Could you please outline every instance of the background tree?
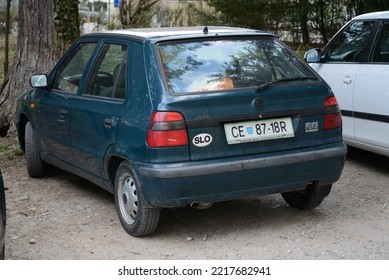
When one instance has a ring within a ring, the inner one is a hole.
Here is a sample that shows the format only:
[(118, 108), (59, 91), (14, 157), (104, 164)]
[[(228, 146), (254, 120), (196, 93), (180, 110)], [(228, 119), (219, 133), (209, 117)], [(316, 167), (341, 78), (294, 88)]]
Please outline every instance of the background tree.
[(346, 6), (347, 6), (349, 15), (357, 15), (369, 12), (380, 11), (388, 10), (389, 8), (389, 1), (385, 0), (349, 0), (345, 2)]
[(13, 37), (11, 32), (12, 32), (14, 25), (17, 19), (17, 12), (11, 7), (11, 3), (16, 1), (8, 0), (4, 0), (2, 4), (0, 0), (0, 10), (1, 8), (0, 17), (0, 65), (3, 69), (0, 69), (0, 89), (3, 82), (5, 73), (8, 71), (10, 61), (10, 58), (13, 54), (16, 43), (16, 41)]
[(156, 12), (156, 10), (152, 8), (160, 1), (158, 0), (119, 0), (120, 20), (124, 28), (148, 27), (149, 28), (152, 17)]
[[(181, 0), (179, 9), (164, 11), (164, 16), (161, 9), (157, 18), (161, 23), (163, 18), (168, 26), (187, 25), (207, 25), (216, 24), (237, 26), (267, 30), (274, 33), (297, 50), (302, 46), (302, 50), (315, 46), (322, 46), (334, 35), (336, 31), (350, 19), (359, 14), (369, 12), (389, 9), (389, 1), (385, 0), (221, 0), (187, 1)], [(12, 120), (17, 98), (30, 87), (28, 81), (32, 73), (47, 72), (51, 69), (59, 57), (80, 34), (78, 6), (79, 0), (24, 0), (19, 2), (19, 13), (17, 46), (12, 66), (10, 67), (3, 86), (0, 90), (0, 135), (6, 135)], [(124, 27), (148, 27), (157, 11), (157, 4), (160, 0), (119, 0), (120, 8), (120, 19)], [(1, 22), (0, 28), (4, 26)]]
[[(32, 73), (42, 73), (47, 72), (53, 67), (62, 51), (64, 45), (68, 45), (73, 39), (72, 34), (76, 37), (80, 34), (67, 29), (66, 33), (60, 28), (65, 21), (74, 27), (79, 28), (79, 24), (77, 16), (73, 17), (69, 13), (75, 12), (71, 7), (78, 7), (78, 0), (30, 0), (28, 1), (19, 1), (19, 14), (17, 44), (13, 62), (6, 76), (4, 84), (0, 92), (0, 136), (6, 136), (12, 121), (15, 110), (16, 101), (19, 96), (30, 88), (29, 83), (29, 78)], [(61, 31), (56, 33), (56, 27)], [(63, 21), (58, 19), (63, 17)], [(55, 18), (55, 23), (52, 19)], [(78, 10), (76, 9), (78, 15)]]
[(5, 47), (4, 56), (5, 54), (4, 63), (4, 73), (6, 73), (8, 72), (9, 62), (9, 39), (11, 20), (11, 15), (10, 11), (11, 7), (11, 1), (13, 0), (7, 0), (6, 7), (5, 29)]
[(215, 8), (206, 5), (205, 1), (178, 1), (169, 6), (161, 5), (158, 7), (158, 11), (155, 16), (156, 24), (158, 26), (164, 27), (185, 26), (215, 25), (221, 25), (225, 24), (219, 19), (219, 13), (215, 14)]
[(360, 14), (374, 11), (389, 10), (389, 1), (385, 0), (206, 0), (207, 4), (215, 8), (215, 10), (221, 12), (221, 16), (222, 20), (225, 24), (266, 30), (276, 34), (293, 46), (318, 44), (323, 45), (334, 35), (337, 30), (353, 17)]
[(308, 17), (310, 25), (310, 31), (314, 34), (318, 34), (321, 38), (320, 40), (321, 44), (326, 44), (329, 40), (336, 32), (336, 31), (355, 15), (347, 12), (345, 8), (347, 0), (313, 0), (312, 3), (313, 8), (309, 14)]
[[(264, 29), (269, 21), (268, 15), (270, 14), (270, 9), (276, 7), (271, 4), (275, 1), (259, 0), (208, 0), (207, 3), (211, 6), (215, 8), (215, 10), (221, 12), (221, 21), (228, 25), (234, 26), (245, 27), (260, 29)], [(275, 16), (277, 13), (276, 8), (273, 11)], [(274, 17), (273, 20), (277, 20)]]
[(80, 19), (79, 12), (78, 8), (79, 0), (54, 0), (55, 6), (55, 14), (54, 19), (55, 29), (57, 36), (56, 47), (59, 52), (58, 56), (65, 52), (80, 35), (80, 25), (79, 27)]

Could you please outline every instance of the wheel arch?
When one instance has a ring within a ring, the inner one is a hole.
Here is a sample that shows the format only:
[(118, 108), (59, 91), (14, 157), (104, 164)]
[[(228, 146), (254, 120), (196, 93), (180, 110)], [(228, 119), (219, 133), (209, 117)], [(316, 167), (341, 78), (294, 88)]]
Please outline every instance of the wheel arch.
[(18, 123), (16, 127), (18, 138), (20, 148), (25, 152), (25, 129), (26, 125), (30, 120), (27, 115), (23, 114), (20, 114)]
[(120, 156), (116, 155), (113, 155), (109, 157), (109, 158), (106, 165), (106, 173), (108, 177), (109, 181), (111, 181), (113, 186), (114, 186), (115, 179), (118, 167), (124, 161), (128, 161), (128, 160)]

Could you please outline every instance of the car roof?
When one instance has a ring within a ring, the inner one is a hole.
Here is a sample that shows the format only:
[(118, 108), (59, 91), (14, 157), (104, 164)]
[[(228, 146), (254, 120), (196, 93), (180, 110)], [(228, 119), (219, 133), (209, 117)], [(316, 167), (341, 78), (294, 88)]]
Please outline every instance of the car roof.
[(381, 12), (376, 12), (368, 13), (357, 16), (352, 19), (354, 20), (370, 20), (385, 19), (389, 19), (389, 11), (379, 11)]
[(250, 29), (233, 27), (219, 26), (196, 26), (192, 27), (171, 27), (149, 28), (126, 29), (98, 32), (94, 32), (81, 36), (84, 37), (122, 37), (133, 38), (142, 41), (148, 40), (153, 41), (158, 41), (180, 39), (199, 38), (219, 36), (231, 36), (254, 35), (267, 35), (274, 36), (271, 34), (265, 31)]

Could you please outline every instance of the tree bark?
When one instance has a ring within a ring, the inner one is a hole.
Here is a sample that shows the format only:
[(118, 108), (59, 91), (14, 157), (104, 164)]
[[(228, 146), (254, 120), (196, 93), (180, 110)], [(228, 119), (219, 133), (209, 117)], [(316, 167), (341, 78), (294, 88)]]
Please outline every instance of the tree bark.
[(9, 62), (9, 43), (10, 25), (10, 20), (11, 22), (10, 16), (11, 0), (7, 0), (6, 13), (5, 32), (5, 48), (4, 67), (4, 73), (6, 73), (8, 72)]
[(309, 1), (307, 0), (300, 0), (299, 5), (300, 3), (300, 25), (302, 37), (303, 42), (302, 42), (304, 46), (308, 46), (310, 42), (309, 30), (308, 23), (308, 18), (309, 8), (308, 10)]
[(53, 20), (54, 12), (54, 0), (30, 0), (28, 1), (19, 1), (19, 14), (17, 46), (12, 65), (7, 74), (5, 80), (3, 87), (0, 91), (0, 137), (6, 136), (12, 121), (16, 106), (16, 102), (19, 97), (30, 88), (29, 83), (29, 77), (34, 73), (47, 73), (54, 65), (56, 60), (55, 51), (55, 29)]

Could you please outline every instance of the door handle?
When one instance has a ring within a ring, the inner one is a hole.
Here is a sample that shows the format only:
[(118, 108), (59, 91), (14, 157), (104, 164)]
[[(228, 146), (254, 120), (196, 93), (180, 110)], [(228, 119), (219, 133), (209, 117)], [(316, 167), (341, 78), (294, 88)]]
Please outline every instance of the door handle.
[(352, 81), (350, 77), (346, 77), (343, 79), (343, 83), (348, 85), (352, 83)]
[(65, 117), (68, 113), (68, 111), (64, 109), (60, 109), (59, 112), (59, 113), (61, 117)]
[(113, 124), (113, 119), (107, 118), (104, 120), (104, 126), (108, 128), (111, 128)]

